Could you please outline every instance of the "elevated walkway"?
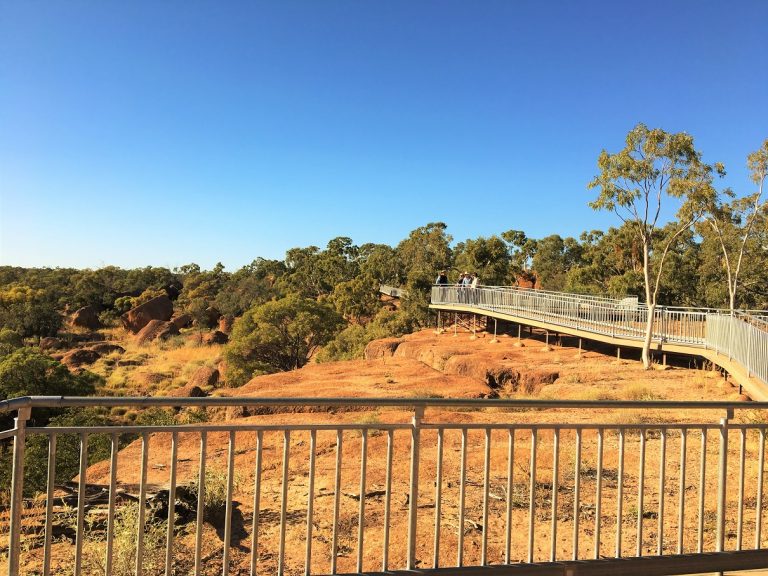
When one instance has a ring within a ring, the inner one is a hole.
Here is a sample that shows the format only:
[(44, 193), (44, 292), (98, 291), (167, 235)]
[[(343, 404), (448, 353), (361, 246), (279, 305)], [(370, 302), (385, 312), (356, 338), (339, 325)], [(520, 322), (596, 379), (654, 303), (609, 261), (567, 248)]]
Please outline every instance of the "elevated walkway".
[[(430, 308), (438, 311), (477, 314), (622, 347), (642, 348), (649, 311), (645, 305), (632, 298), (617, 299), (508, 287), (479, 287), (474, 289), (451, 286), (434, 286), (432, 291)], [(701, 308), (657, 307), (653, 317), (652, 350), (656, 353), (682, 354), (704, 358), (728, 372), (745, 393), (755, 400), (768, 401), (768, 324), (763, 313), (735, 312)]]
[(408, 295), (405, 289), (398, 287), (382, 284), (381, 284), (379, 288), (379, 293), (395, 298), (401, 298)]

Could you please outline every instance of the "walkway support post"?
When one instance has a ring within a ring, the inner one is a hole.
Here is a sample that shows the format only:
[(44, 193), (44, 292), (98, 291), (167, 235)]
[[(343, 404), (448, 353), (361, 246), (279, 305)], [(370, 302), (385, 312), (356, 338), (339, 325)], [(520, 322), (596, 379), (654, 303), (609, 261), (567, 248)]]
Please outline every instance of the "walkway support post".
[(409, 501), (408, 542), (407, 570), (414, 570), (416, 567), (416, 544), (418, 497), (419, 469), (420, 451), (420, 439), (421, 425), (424, 414), (424, 405), (415, 406), (412, 420), (411, 443), (410, 482)]

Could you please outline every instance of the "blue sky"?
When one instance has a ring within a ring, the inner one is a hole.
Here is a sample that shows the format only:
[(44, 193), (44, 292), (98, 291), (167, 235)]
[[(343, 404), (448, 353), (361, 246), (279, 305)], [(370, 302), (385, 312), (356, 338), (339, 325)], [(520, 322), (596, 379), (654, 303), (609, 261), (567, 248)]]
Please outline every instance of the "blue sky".
[(743, 193), (750, 191), (745, 156), (768, 137), (768, 1), (593, 2), (445, 1), (103, 2), (0, 1), (0, 265), (89, 267), (199, 264), (207, 269), (219, 260), (232, 270), (260, 256), (280, 259), (291, 246), (324, 245), (335, 236), (394, 245), (417, 226), (443, 220), (456, 241), (522, 228), (532, 238), (558, 233), (564, 236), (617, 223), (611, 215), (594, 213), (587, 205), (596, 193), (586, 189), (601, 149), (619, 150), (626, 134), (637, 122), (692, 134), (706, 161), (725, 161), (729, 176), (721, 183)]

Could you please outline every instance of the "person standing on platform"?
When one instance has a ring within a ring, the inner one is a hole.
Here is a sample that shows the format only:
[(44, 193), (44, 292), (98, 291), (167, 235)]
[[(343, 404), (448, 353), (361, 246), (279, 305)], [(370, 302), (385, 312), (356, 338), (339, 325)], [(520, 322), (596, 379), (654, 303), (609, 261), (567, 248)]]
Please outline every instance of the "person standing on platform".
[(478, 286), (478, 276), (476, 272), (471, 275), (470, 290), (470, 302), (474, 305), (476, 305), (478, 300), (477, 296), (478, 296), (477, 288)]

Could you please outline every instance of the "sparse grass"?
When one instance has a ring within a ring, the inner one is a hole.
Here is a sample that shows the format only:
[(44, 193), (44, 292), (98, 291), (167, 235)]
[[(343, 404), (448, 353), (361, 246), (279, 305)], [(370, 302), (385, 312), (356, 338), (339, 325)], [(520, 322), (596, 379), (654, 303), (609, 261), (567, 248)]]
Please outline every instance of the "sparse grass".
[(420, 399), (438, 399), (446, 397), (442, 394), (428, 390), (419, 390), (413, 391), (410, 395), (410, 397)]
[(375, 426), (381, 424), (380, 415), (381, 414), (377, 411), (363, 413), (357, 420), (357, 423), (366, 426)]
[(186, 342), (184, 336), (180, 335), (176, 335), (160, 341), (156, 343), (157, 348), (161, 350), (170, 350), (180, 348), (185, 346)]
[(658, 393), (649, 386), (642, 384), (631, 384), (622, 391), (621, 395), (624, 399), (632, 401), (647, 401), (660, 400), (666, 397), (662, 394)]
[[(207, 468), (205, 473), (204, 496), (204, 516), (206, 520), (214, 524), (223, 519), (226, 507), (227, 485), (228, 478), (226, 470), (217, 468)], [(199, 484), (196, 478), (190, 486), (190, 491), (196, 500), (199, 493)], [(239, 490), (241, 483), (241, 479), (236, 473), (233, 478), (233, 494)]]
[(577, 384), (585, 382), (581, 373), (571, 373), (563, 376), (558, 379), (558, 383), (567, 384)]
[[(135, 573), (136, 545), (136, 536), (139, 524), (139, 514), (138, 503), (129, 503), (120, 507), (116, 512), (114, 527), (114, 551), (112, 569), (110, 573), (114, 576), (128, 576)], [(165, 541), (167, 521), (146, 522), (144, 529), (143, 569), (146, 574), (158, 574), (162, 573), (165, 557)], [(96, 541), (89, 541), (84, 551), (85, 573), (104, 573), (106, 568), (104, 564), (103, 543)]]

